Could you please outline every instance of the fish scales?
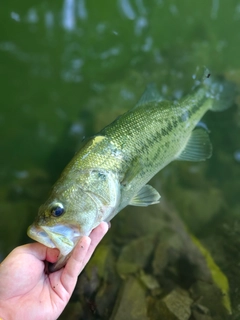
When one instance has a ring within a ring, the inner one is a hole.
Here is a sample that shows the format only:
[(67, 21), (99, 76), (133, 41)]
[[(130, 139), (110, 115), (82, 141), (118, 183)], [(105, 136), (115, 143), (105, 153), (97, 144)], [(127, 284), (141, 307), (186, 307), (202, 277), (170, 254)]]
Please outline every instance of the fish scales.
[[(126, 169), (132, 164), (132, 161), (141, 155), (140, 163), (135, 174), (134, 180), (139, 182), (139, 185), (145, 183), (163, 167), (175, 158), (179, 150), (179, 144), (183, 148), (186, 143), (186, 139), (203, 115), (209, 108), (210, 99), (203, 96), (198, 104), (186, 104), (184, 99), (183, 103), (173, 104), (166, 102), (164, 106), (161, 102), (152, 105), (149, 103), (143, 105), (137, 110), (130, 111), (125, 114), (115, 122), (100, 132), (100, 134), (105, 135), (118, 146), (119, 150), (124, 150), (128, 163)], [(184, 118), (187, 111), (190, 116)], [(186, 127), (186, 121), (188, 125)]]
[(128, 205), (145, 206), (159, 202), (160, 196), (158, 192), (147, 183), (154, 175), (173, 160), (202, 161), (211, 157), (212, 149), (207, 130), (202, 126), (196, 126), (207, 110), (219, 111), (224, 110), (232, 104), (235, 91), (231, 83), (221, 79), (210, 79), (208, 70), (202, 81), (196, 80), (195, 87), (191, 94), (183, 98), (178, 102), (164, 101), (153, 87), (148, 88), (136, 106), (121, 116), (90, 139), (84, 141), (81, 148), (66, 167), (53, 187), (49, 199), (40, 207), (35, 222), (28, 228), (28, 236), (52, 248), (58, 248), (60, 252), (60, 257), (56, 264), (52, 265), (51, 271), (55, 271), (64, 266), (79, 238), (84, 235), (88, 235), (101, 221), (110, 221), (120, 210)]

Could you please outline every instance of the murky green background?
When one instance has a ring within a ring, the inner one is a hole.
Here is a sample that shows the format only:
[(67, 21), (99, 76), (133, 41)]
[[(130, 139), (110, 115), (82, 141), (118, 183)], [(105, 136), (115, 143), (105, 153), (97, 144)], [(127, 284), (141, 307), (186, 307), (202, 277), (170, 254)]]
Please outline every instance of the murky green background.
[[(136, 103), (148, 82), (154, 81), (164, 96), (175, 99), (190, 91), (192, 74), (197, 66), (207, 65), (211, 72), (227, 76), (231, 80), (240, 84), (240, 1), (208, 0), (197, 1), (159, 0), (113, 0), (97, 1), (76, 0), (24, 1), (6, 1), (0, 4), (0, 200), (0, 259), (16, 246), (29, 241), (25, 235), (27, 226), (33, 219), (41, 202), (46, 198), (51, 185), (74, 153), (83, 136), (96, 132)], [(240, 182), (240, 119), (238, 105), (221, 114), (209, 113), (204, 119), (211, 131), (214, 153), (213, 157), (204, 164), (170, 164), (154, 182), (161, 190), (162, 197), (166, 196), (177, 208), (192, 232), (211, 246), (215, 239), (211, 239), (219, 226), (229, 228), (230, 249), (236, 244), (240, 230), (239, 216), (240, 202), (239, 198)], [(240, 254), (233, 250), (227, 258), (217, 251), (217, 259), (230, 274), (230, 265), (240, 265)], [(191, 203), (186, 203), (186, 185), (197, 191), (191, 197)], [(121, 225), (121, 213), (112, 222)], [(233, 259), (229, 266), (223, 263), (226, 259)], [(206, 186), (211, 190), (213, 197), (210, 192), (203, 192)], [(196, 216), (192, 213), (194, 207), (198, 208)], [(134, 229), (134, 223), (127, 228)], [(221, 240), (221, 232), (216, 235)], [(199, 187), (202, 193), (198, 196)]]

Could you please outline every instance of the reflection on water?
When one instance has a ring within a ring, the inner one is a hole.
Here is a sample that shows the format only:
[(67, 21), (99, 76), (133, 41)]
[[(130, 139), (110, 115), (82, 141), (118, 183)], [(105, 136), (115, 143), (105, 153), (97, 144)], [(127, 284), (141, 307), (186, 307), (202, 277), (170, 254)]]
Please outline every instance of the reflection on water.
[(132, 7), (130, 2), (127, 0), (122, 0), (124, 1), (119, 0), (118, 2), (120, 9), (125, 16), (127, 18), (131, 20), (134, 20), (136, 18), (136, 14)]
[(213, 19), (217, 19), (218, 12), (219, 8), (219, 0), (213, 0), (212, 3), (211, 18)]
[[(0, 235), (0, 255), (4, 256), (12, 247), (29, 240), (25, 237), (26, 227), (32, 220), (40, 203), (44, 200), (53, 181), (77, 149), (83, 136), (95, 133), (137, 102), (147, 84), (155, 81), (163, 97), (177, 100), (192, 89), (191, 77), (197, 65), (206, 65), (215, 73), (225, 75), (240, 84), (239, 46), (240, 6), (238, 1), (226, 3), (222, 0), (205, 0), (193, 3), (159, 0), (150, 2), (146, 0), (105, 0), (104, 5), (100, 2), (81, 0), (69, 0), (33, 3), (28, 0), (13, 3), (7, 2), (1, 6), (0, 17), (2, 24), (0, 42), (0, 79), (1, 83), (0, 122), (1, 135), (0, 146), (0, 210), (1, 214)], [(225, 231), (225, 238), (232, 240), (230, 248), (234, 248), (235, 238), (228, 230), (235, 230), (237, 215), (239, 211), (239, 133), (240, 117), (236, 106), (223, 114), (208, 114), (205, 120), (210, 128), (214, 151), (213, 158), (203, 165), (185, 166), (174, 164), (165, 169), (155, 183), (165, 187), (161, 192), (163, 198), (170, 195), (190, 227), (207, 242), (216, 243)], [(233, 283), (237, 282), (226, 265), (226, 255), (223, 251), (217, 258)], [(195, 207), (206, 211), (194, 220), (190, 214)], [(199, 199), (208, 204), (205, 208), (195, 202)], [(121, 223), (120, 213), (113, 223)], [(222, 231), (217, 234), (218, 226)], [(129, 230), (134, 229), (131, 223)]]

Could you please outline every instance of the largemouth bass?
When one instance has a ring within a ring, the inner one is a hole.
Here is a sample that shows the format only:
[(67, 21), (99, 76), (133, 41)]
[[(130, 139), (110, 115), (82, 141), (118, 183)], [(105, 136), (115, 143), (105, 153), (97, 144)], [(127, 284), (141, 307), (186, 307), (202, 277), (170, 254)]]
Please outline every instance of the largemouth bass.
[(151, 186), (147, 184), (153, 176), (173, 160), (202, 161), (208, 159), (212, 153), (212, 149), (207, 130), (197, 125), (204, 114), (209, 110), (220, 111), (229, 107), (233, 100), (233, 86), (225, 80), (213, 80), (206, 69), (202, 82), (195, 78), (195, 87), (191, 93), (177, 102), (163, 100), (159, 94), (153, 86), (149, 86), (136, 106), (124, 114), (87, 141), (66, 167), (52, 189), (50, 197), (40, 208), (36, 220), (28, 229), (28, 235), (35, 240), (51, 248), (58, 248), (60, 252), (60, 257), (56, 264), (52, 265), (51, 271), (55, 271), (64, 266), (79, 238), (84, 235), (88, 235), (102, 221), (108, 222), (121, 210), (128, 205), (145, 206), (158, 203), (160, 199), (159, 193)]

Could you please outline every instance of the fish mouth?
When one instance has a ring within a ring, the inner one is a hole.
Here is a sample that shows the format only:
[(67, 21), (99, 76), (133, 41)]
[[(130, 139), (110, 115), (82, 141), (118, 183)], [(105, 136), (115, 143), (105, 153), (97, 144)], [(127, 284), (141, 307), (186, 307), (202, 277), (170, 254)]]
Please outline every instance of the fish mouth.
[(50, 226), (39, 226), (31, 225), (28, 229), (27, 233), (29, 237), (43, 244), (48, 247), (53, 248), (58, 248), (62, 256), (66, 256), (72, 251), (81, 235), (79, 229), (74, 226), (70, 225), (57, 225), (49, 227)]

